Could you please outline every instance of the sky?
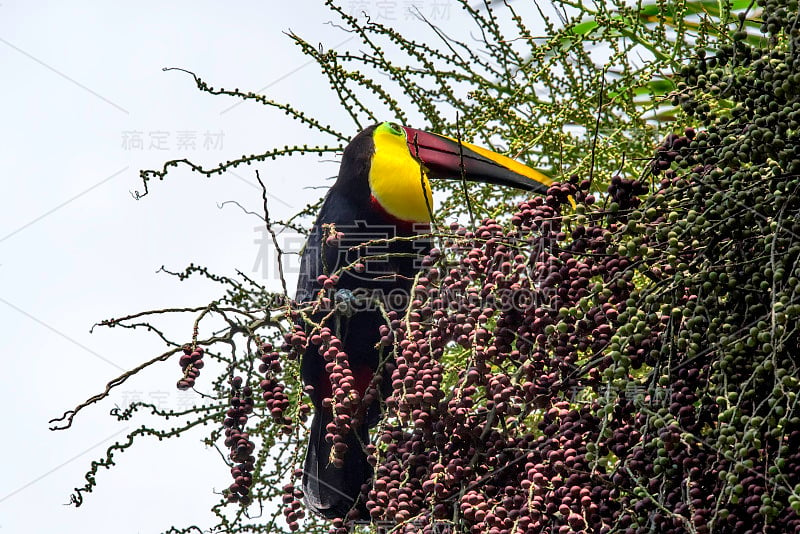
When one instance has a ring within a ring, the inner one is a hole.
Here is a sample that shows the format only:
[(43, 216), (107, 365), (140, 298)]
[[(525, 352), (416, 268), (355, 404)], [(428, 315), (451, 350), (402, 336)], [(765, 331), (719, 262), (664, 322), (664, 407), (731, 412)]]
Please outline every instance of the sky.
[[(334, 18), (321, 1), (285, 2), (117, 2), (0, 0), (0, 49), (2, 118), (0, 160), (3, 208), (0, 212), (0, 318), (4, 364), (0, 392), (5, 437), (0, 442), (0, 533), (103, 533), (128, 534), (160, 532), (172, 525), (214, 525), (209, 509), (230, 479), (216, 452), (199, 442), (203, 434), (161, 442), (145, 440), (119, 456), (116, 467), (98, 474), (98, 486), (79, 509), (67, 505), (72, 488), (81, 485), (89, 464), (139, 423), (114, 421), (107, 411), (138, 399), (175, 409), (193, 400), (174, 388), (179, 372), (177, 362), (167, 361), (120, 386), (112, 397), (83, 411), (68, 431), (48, 431), (48, 421), (101, 390), (108, 380), (164, 351), (164, 345), (147, 333), (90, 327), (101, 320), (150, 309), (204, 305), (220, 294), (215, 286), (197, 281), (181, 282), (158, 271), (162, 266), (176, 272), (192, 262), (232, 276), (237, 269), (276, 288), (274, 253), (265, 245), (260, 221), (226, 200), (258, 212), (262, 203), (253, 170), (258, 167), (267, 185), (273, 217), (284, 218), (322, 194), (318, 188), (337, 172), (333, 158), (288, 158), (208, 178), (177, 168), (163, 181), (151, 182), (149, 195), (136, 201), (131, 192), (142, 190), (139, 169), (159, 168), (168, 159), (187, 157), (204, 166), (288, 144), (313, 144), (323, 139), (272, 108), (198, 92), (190, 76), (163, 67), (190, 69), (216, 87), (236, 87), (296, 105), (345, 132), (357, 133), (317, 70), (285, 33), (292, 31), (325, 48), (349, 47), (349, 35), (327, 23)], [(367, 11), (378, 20), (412, 33), (421, 29), (406, 12), (409, 0), (341, 1), (349, 12)], [(458, 26), (458, 14), (451, 1), (416, 2), (430, 19), (445, 28)], [(176, 337), (190, 339), (190, 323), (177, 321), (168, 325)], [(303, 241), (288, 233), (280, 237), (288, 250), (297, 250)]]

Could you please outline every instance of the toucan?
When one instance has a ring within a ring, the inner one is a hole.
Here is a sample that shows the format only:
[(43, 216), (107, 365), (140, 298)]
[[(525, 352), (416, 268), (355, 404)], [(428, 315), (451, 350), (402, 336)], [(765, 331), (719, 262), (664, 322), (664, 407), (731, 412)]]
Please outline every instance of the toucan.
[[(327, 193), (302, 253), (296, 301), (300, 303), (318, 302), (327, 276), (337, 275), (333, 301), (339, 304), (332, 312), (324, 310), (297, 322), (310, 334), (324, 319), (343, 344), (359, 397), (370, 406), (361, 406), (365, 415), (346, 437), (347, 448), (343, 459), (332, 463), (332, 443), (325, 438), (334, 416), (329, 402), (332, 386), (319, 346), (308, 343), (301, 360), (301, 377), (311, 398), (314, 410), (302, 481), (305, 502), (309, 509), (326, 518), (369, 519), (368, 513), (361, 497), (363, 485), (371, 479), (373, 471), (367, 459), (366, 447), (369, 443), (369, 428), (378, 424), (381, 398), (391, 392), (390, 375), (380, 378), (382, 353), (379, 347), (381, 325), (385, 324), (385, 308), (374, 305), (377, 299), (392, 309), (405, 306), (421, 258), (431, 247), (424, 234), (428, 233), (433, 213), (433, 201), (429, 179), (460, 179), (514, 188), (544, 194), (552, 181), (546, 175), (493, 151), (448, 137), (388, 122), (366, 127), (344, 149), (337, 179)], [(381, 384), (378, 398), (365, 397), (364, 392), (377, 374)]]

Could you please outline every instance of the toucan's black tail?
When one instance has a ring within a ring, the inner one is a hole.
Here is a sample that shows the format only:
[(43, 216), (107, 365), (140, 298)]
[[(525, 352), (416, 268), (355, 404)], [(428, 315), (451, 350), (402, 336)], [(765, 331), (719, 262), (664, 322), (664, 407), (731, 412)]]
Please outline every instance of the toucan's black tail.
[(318, 409), (313, 418), (311, 426), (311, 435), (306, 455), (302, 484), (306, 503), (312, 511), (329, 519), (344, 518), (354, 506), (359, 512), (360, 519), (369, 519), (363, 502), (358, 499), (362, 485), (372, 477), (372, 467), (368, 462), (363, 446), (368, 442), (368, 426), (362, 425), (357, 431), (351, 431), (347, 438), (348, 449), (345, 454), (343, 468), (336, 468), (330, 461), (332, 444), (325, 440), (326, 427), (332, 420), (332, 411), (328, 409)]

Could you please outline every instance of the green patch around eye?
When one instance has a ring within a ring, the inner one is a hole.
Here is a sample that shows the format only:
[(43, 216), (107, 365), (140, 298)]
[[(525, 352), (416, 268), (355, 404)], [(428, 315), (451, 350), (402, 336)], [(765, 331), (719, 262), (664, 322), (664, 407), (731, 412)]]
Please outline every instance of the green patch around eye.
[(389, 122), (384, 122), (382, 127), (390, 132), (395, 135), (401, 136), (404, 135), (401, 127), (395, 123)]

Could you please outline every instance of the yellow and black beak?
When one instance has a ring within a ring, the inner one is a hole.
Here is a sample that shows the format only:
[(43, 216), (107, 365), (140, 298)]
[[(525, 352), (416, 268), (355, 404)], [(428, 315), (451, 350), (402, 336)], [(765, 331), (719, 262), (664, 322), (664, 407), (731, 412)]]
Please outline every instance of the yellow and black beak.
[(470, 181), (507, 186), (538, 193), (545, 194), (552, 181), (549, 177), (514, 160), (481, 147), (447, 137), (403, 126), (410, 153), (426, 167), (430, 178), (459, 179), (463, 178)]

